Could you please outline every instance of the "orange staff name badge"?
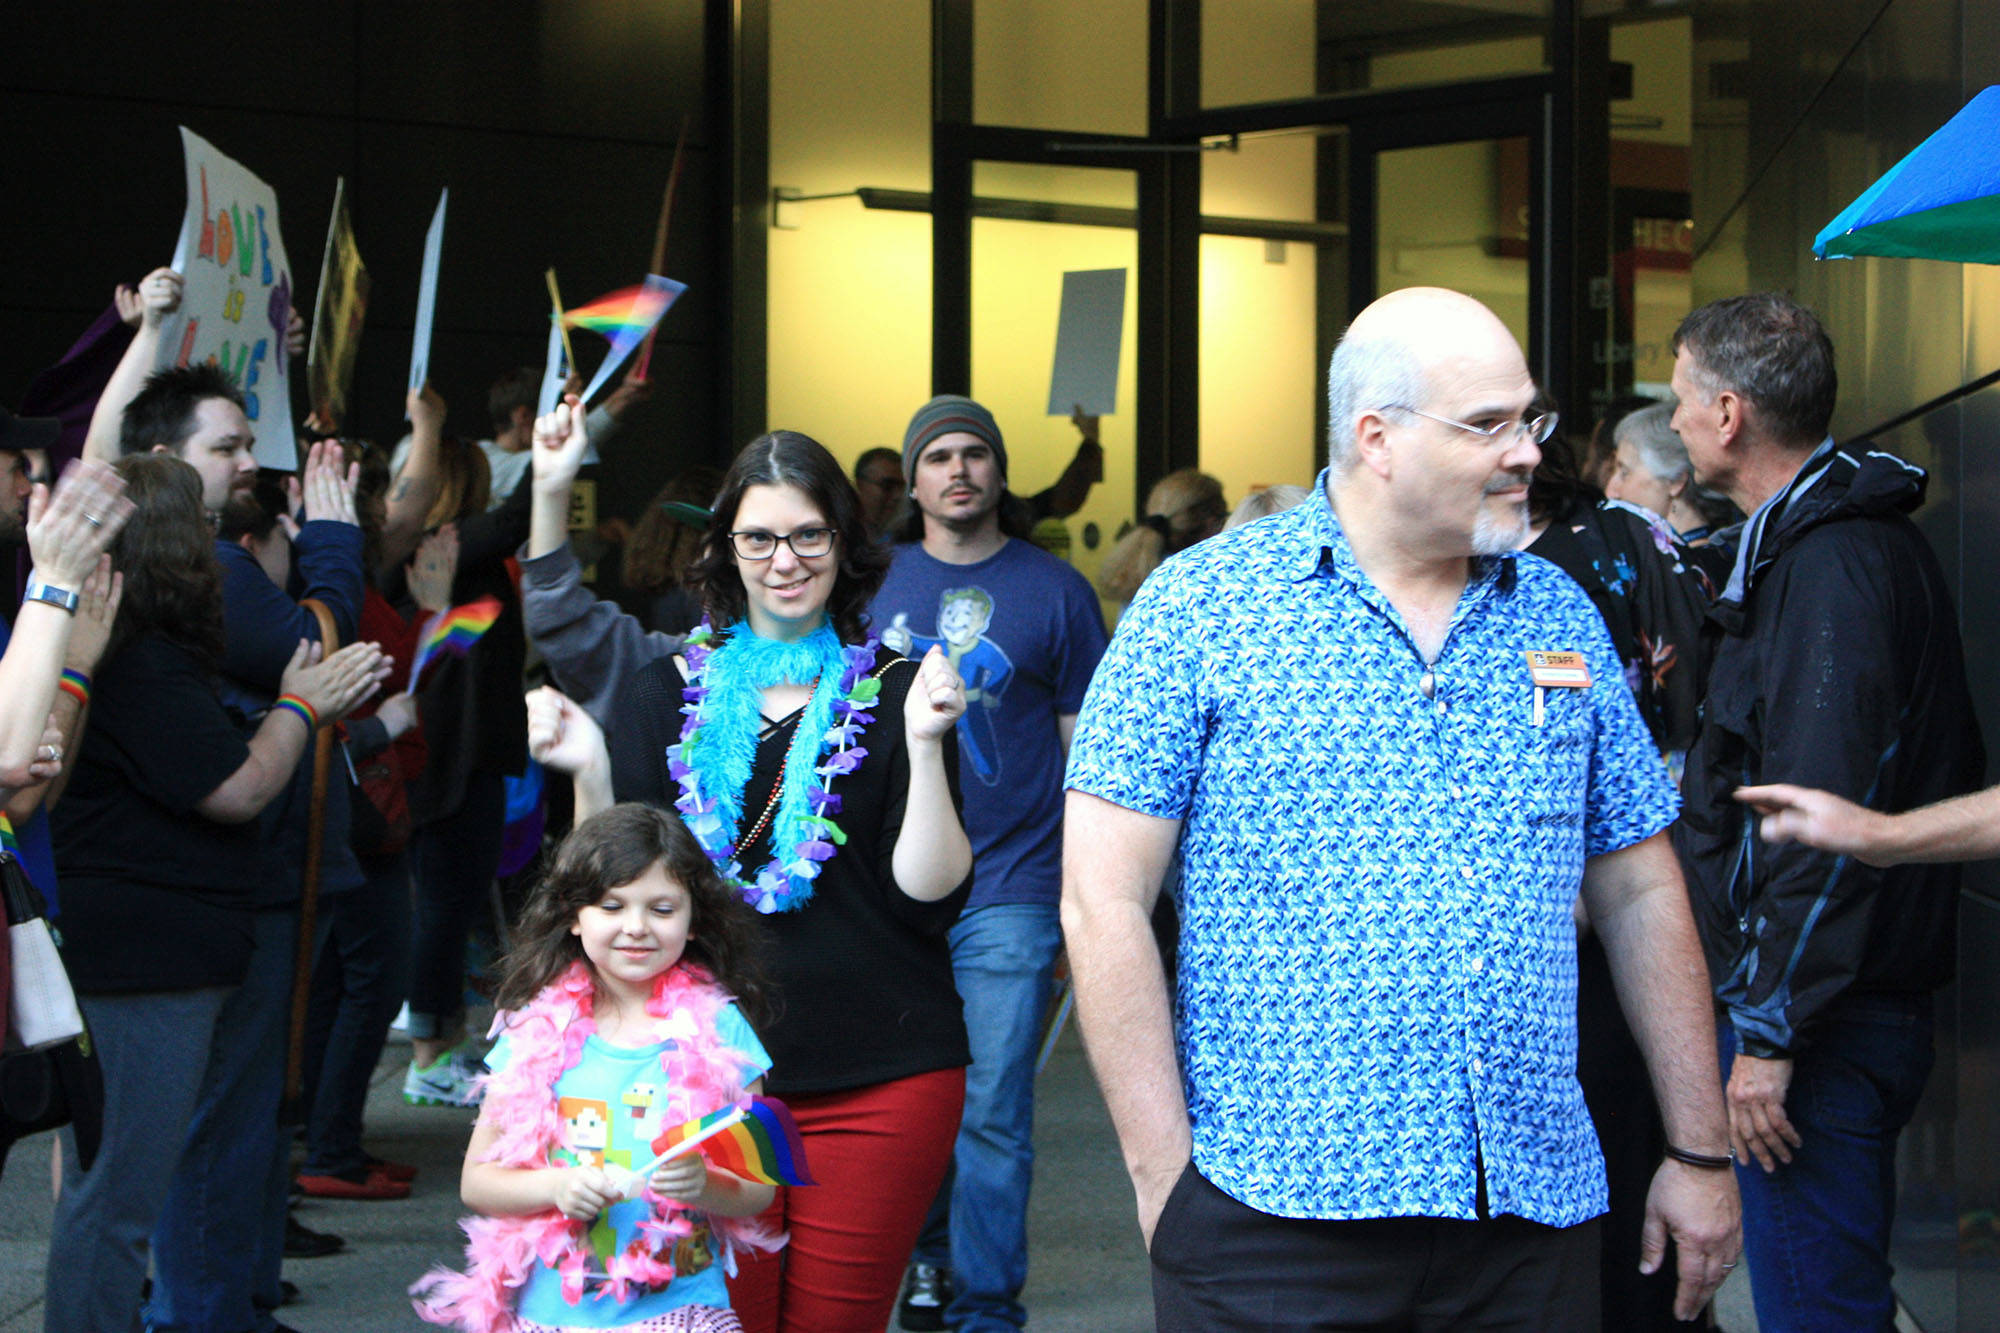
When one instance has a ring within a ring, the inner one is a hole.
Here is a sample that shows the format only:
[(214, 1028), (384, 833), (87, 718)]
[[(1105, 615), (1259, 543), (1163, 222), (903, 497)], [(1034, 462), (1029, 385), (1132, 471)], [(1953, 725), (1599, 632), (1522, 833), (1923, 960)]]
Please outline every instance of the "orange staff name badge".
[(1588, 688), (1592, 683), (1587, 661), (1581, 652), (1543, 651), (1529, 650), (1525, 654), (1533, 683), (1540, 688)]
[(1531, 715), (1532, 724), (1538, 728), (1544, 726), (1546, 691), (1553, 688), (1566, 689), (1581, 689), (1590, 687), (1591, 678), (1587, 662), (1580, 652), (1527, 650), (1525, 654), (1534, 686)]

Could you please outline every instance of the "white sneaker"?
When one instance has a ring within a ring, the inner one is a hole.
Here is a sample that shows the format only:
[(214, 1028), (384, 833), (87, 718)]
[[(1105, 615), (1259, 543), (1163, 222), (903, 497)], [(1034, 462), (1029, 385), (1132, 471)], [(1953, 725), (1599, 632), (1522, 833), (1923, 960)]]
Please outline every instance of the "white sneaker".
[(402, 1095), (408, 1104), (469, 1108), (478, 1106), (482, 1097), (474, 1081), (485, 1072), (481, 1060), (462, 1043), (439, 1056), (431, 1065), (421, 1067), (413, 1060), (406, 1074)]

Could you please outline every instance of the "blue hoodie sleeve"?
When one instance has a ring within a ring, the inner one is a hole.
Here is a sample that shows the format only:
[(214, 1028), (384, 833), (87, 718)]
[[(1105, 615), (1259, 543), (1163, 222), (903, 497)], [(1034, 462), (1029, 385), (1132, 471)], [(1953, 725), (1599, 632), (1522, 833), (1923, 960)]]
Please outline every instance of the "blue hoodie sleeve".
[(354, 641), (364, 592), (363, 539), (359, 526), (320, 520), (303, 524), (293, 548), (295, 593), (277, 587), (249, 553), (234, 543), (219, 541), (215, 544), (223, 575), (225, 647), (223, 670), (228, 677), (267, 695), (275, 695), (299, 639), (320, 640), (317, 618), (299, 604), (305, 598), (319, 599), (330, 611), (343, 644)]

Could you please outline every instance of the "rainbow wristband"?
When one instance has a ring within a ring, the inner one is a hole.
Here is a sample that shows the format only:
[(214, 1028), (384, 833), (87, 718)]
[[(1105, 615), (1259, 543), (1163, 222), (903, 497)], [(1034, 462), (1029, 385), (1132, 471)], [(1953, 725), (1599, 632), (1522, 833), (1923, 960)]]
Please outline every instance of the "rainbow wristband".
[(73, 698), (81, 709), (87, 707), (90, 701), (90, 680), (88, 676), (74, 669), (64, 668), (59, 679), (59, 688)]
[(280, 695), (273, 705), (273, 710), (284, 709), (292, 712), (307, 724), (309, 732), (316, 732), (319, 726), (318, 714), (309, 702), (294, 694)]

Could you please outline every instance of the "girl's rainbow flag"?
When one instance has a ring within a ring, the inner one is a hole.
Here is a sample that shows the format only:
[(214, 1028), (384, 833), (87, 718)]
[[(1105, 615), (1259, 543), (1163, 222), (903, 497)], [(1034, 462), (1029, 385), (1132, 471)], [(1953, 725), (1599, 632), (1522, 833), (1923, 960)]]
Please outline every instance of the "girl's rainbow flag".
[(694, 1120), (666, 1128), (650, 1145), (662, 1159), (680, 1155), (672, 1151), (677, 1145), (700, 1143), (702, 1152), (713, 1165), (745, 1179), (773, 1185), (813, 1185), (796, 1122), (783, 1103), (763, 1097), (752, 1097)]
[(463, 657), (496, 621), (502, 609), (499, 599), (489, 596), (467, 604), (452, 608), (433, 617), (420, 639), (411, 668), (409, 689), (417, 689), (426, 670), (445, 654)]

